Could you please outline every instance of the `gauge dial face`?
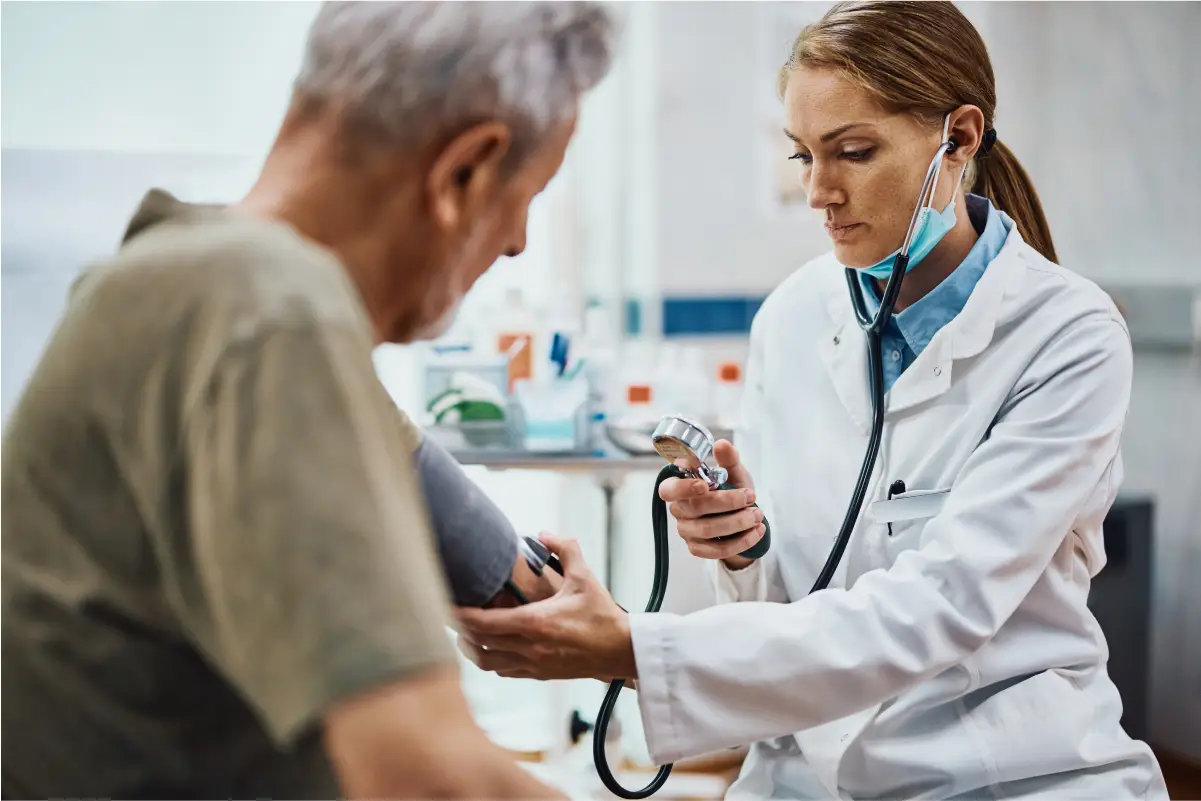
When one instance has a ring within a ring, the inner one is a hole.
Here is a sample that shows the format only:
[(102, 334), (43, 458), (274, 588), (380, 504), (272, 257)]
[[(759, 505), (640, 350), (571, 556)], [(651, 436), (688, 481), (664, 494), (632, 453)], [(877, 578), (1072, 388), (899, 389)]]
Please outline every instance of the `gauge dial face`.
[(684, 458), (692, 468), (699, 466), (699, 460), (694, 452), (680, 440), (673, 437), (659, 437), (654, 440), (654, 446), (658, 453), (670, 462), (674, 463)]
[(703, 425), (684, 416), (673, 415), (662, 418), (651, 439), (657, 451), (668, 461), (675, 462), (682, 459), (694, 469), (705, 463), (712, 452), (714, 443), (711, 435)]

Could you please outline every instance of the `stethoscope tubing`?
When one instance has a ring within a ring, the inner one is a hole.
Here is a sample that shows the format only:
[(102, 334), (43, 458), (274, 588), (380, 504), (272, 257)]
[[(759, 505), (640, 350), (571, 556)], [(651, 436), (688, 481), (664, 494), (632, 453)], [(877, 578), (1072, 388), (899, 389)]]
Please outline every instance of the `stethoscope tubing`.
[(874, 316), (868, 314), (856, 269), (845, 268), (845, 274), (858, 324), (863, 331), (870, 334), (882, 332), (892, 314), (909, 261), (909, 250), (916, 232), (921, 210), (931, 202), (937, 176), (943, 156), (955, 148), (951, 140), (940, 146), (929, 166), (901, 248), (896, 258), (879, 307)]
[(827, 588), (844, 554), (861, 511), (879, 453), (883, 431), (884, 401), (882, 346), (882, 332), (891, 318), (909, 261), (909, 250), (916, 232), (921, 210), (932, 201), (932, 195), (942, 157), (956, 147), (952, 139), (941, 145), (930, 164), (902, 246), (895, 260), (880, 306), (875, 315), (869, 315), (856, 269), (846, 268), (845, 274), (858, 326), (868, 335), (869, 387), (872, 400), (872, 423), (868, 444), (852, 496), (839, 531), (828, 557), (810, 590), (810, 594)]

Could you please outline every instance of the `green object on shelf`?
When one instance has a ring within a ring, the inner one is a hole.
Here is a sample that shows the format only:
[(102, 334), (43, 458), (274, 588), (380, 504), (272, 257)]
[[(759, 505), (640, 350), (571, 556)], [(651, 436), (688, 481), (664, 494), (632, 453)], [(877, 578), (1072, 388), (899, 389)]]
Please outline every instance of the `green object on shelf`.
[(467, 444), (473, 447), (486, 447), (504, 443), (507, 437), (507, 430), (505, 426), (505, 413), (501, 406), (490, 400), (483, 400), (467, 397), (459, 389), (449, 389), (431, 401), (428, 409), (434, 417), (435, 424), (441, 426), (456, 427)]
[(499, 421), (505, 419), (504, 412), (494, 403), (488, 401), (464, 400), (455, 406), (460, 412), (460, 422), (489, 421)]

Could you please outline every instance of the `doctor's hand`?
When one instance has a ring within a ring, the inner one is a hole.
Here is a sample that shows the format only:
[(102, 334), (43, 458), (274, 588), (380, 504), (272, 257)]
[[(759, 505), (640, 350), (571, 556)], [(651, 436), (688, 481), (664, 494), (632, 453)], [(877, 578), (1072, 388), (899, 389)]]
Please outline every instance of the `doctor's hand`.
[(670, 512), (677, 520), (679, 533), (695, 556), (708, 559), (722, 559), (729, 568), (737, 570), (752, 564), (753, 560), (738, 555), (758, 542), (766, 532), (761, 509), (751, 506), (755, 498), (753, 481), (745, 466), (740, 461), (737, 451), (729, 441), (722, 439), (715, 443), (714, 460), (728, 472), (728, 482), (737, 489), (711, 490), (703, 479), (669, 478), (660, 485), (659, 496), (669, 504)]
[(544, 600), (512, 608), (481, 609), (461, 607), (456, 609), (461, 650), (478, 667), (505, 677), (545, 679), (595, 678), (604, 681), (637, 678), (628, 617), (586, 565), (577, 542), (542, 533), (539, 538), (559, 559), (564, 571), (563, 582), (555, 594)]

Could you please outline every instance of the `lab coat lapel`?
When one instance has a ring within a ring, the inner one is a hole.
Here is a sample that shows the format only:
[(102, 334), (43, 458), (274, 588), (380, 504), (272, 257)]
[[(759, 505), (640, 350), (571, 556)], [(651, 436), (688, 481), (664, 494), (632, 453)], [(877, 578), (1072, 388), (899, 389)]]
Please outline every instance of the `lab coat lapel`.
[(820, 355), (836, 394), (856, 426), (865, 434), (870, 433), (871, 405), (868, 365), (867, 339), (857, 323), (845, 289), (845, 283), (839, 282), (842, 292), (836, 286), (828, 289), (828, 307), (833, 323), (822, 335), (818, 345)]
[(961, 312), (939, 331), (910, 367), (900, 376), (888, 394), (886, 409), (889, 414), (900, 412), (940, 396), (951, 387), (955, 360), (966, 359), (979, 354), (991, 343), (1001, 312), (1003, 299), (1017, 284), (1025, 267), (1021, 254), (1024, 244), (1014, 225), (1001, 250), (985, 270)]
[(886, 413), (896, 413), (937, 397), (947, 391), (951, 385), (953, 364), (947, 344), (950, 324), (937, 333), (925, 349), (895, 382), (886, 399)]

